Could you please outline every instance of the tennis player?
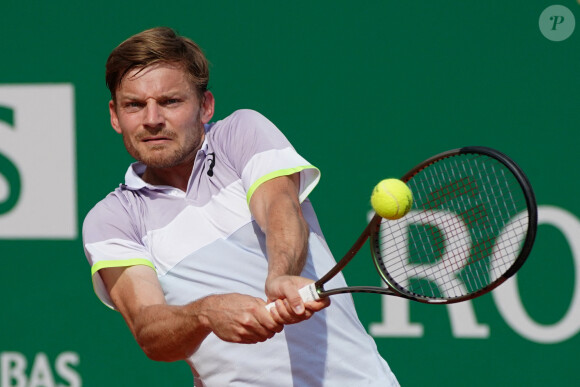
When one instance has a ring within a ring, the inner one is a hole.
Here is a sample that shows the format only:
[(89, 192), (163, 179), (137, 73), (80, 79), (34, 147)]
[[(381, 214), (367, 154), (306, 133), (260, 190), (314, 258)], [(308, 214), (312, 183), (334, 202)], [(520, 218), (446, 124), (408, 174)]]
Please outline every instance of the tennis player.
[[(112, 128), (121, 134), (127, 151), (138, 161), (129, 166), (124, 182), (91, 210), (83, 224), (84, 249), (90, 264), (95, 292), (106, 305), (119, 311), (144, 352), (154, 361), (187, 361), (193, 370), (195, 386), (398, 386), (398, 382), (359, 321), (349, 294), (303, 304), (297, 290), (334, 266), (335, 261), (327, 247), (308, 196), (319, 180), (319, 171), (298, 154), (285, 137), (268, 119), (253, 110), (240, 110), (217, 122), (211, 122), (216, 101), (207, 87), (209, 78), (208, 62), (197, 44), (167, 28), (156, 28), (134, 35), (114, 49), (107, 60), (106, 79), (112, 99), (109, 103)], [(334, 286), (345, 286), (342, 275), (333, 278)], [(276, 300), (276, 307), (268, 311), (265, 303)]]

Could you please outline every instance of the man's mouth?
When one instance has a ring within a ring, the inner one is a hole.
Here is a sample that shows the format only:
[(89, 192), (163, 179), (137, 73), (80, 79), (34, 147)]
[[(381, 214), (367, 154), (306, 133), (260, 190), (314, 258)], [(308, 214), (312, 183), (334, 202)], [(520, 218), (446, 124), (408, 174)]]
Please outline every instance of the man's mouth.
[(163, 142), (171, 141), (171, 138), (162, 136), (153, 136), (151, 137), (146, 137), (140, 140), (142, 141), (142, 142), (154, 144), (165, 143)]

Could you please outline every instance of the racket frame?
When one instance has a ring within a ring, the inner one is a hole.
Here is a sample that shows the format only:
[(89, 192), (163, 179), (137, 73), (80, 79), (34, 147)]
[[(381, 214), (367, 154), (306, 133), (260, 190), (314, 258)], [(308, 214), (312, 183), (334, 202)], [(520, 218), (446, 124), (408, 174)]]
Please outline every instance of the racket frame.
[[(465, 301), (478, 297), (491, 291), (511, 277), (522, 267), (531, 251), (535, 240), (538, 219), (536, 199), (529, 180), (521, 169), (513, 160), (503, 153), (491, 148), (480, 146), (471, 146), (449, 150), (430, 157), (412, 169), (400, 179), (407, 183), (417, 174), (429, 166), (443, 159), (464, 154), (481, 154), (497, 160), (510, 170), (522, 189), (526, 201), (528, 224), (528, 231), (518, 257), (507, 271), (483, 288), (462, 296), (450, 298), (435, 298), (419, 295), (406, 290), (396, 284), (394, 280), (387, 275), (375, 251), (378, 247), (378, 237), (381, 223), (384, 219), (375, 213), (373, 217), (354, 244), (335, 266), (321, 278), (315, 282), (313, 287), (316, 291), (319, 297), (326, 297), (332, 295), (344, 293), (372, 293), (396, 296), (424, 303), (435, 304), (450, 304)], [(325, 290), (324, 285), (347, 265), (363, 246), (370, 237), (371, 241), (371, 254), (376, 268), (387, 287), (367, 286), (354, 286)]]

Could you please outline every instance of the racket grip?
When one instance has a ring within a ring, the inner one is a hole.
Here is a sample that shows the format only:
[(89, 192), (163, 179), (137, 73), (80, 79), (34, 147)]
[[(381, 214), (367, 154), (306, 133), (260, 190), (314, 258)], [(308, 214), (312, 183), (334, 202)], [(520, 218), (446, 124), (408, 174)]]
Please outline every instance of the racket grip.
[[(312, 283), (300, 289), (299, 288), (299, 293), (304, 303), (305, 302), (314, 301), (320, 299), (320, 297), (318, 293), (316, 288), (315, 283)], [(275, 302), (272, 302), (266, 305), (266, 309), (269, 311), (275, 306)]]

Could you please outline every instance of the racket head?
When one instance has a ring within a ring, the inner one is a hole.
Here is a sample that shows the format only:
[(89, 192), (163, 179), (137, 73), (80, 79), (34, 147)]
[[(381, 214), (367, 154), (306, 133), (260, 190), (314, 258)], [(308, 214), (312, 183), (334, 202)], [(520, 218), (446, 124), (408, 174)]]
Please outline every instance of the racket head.
[(493, 149), (484, 147), (466, 147), (441, 153), (423, 162), (401, 178), (411, 189), (414, 201), (410, 213), (398, 220), (385, 220), (376, 215), (370, 224), (371, 251), (376, 268), (385, 282), (397, 295), (425, 303), (453, 303), (475, 298), (492, 290), (518, 271), (531, 252), (537, 230), (537, 208), (534, 193), (528, 179), (516, 163), (504, 154)]

